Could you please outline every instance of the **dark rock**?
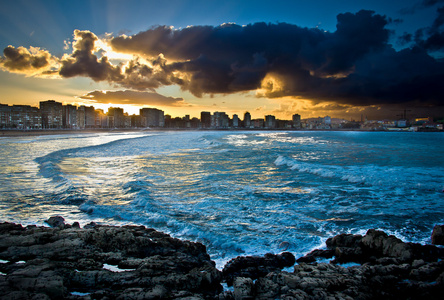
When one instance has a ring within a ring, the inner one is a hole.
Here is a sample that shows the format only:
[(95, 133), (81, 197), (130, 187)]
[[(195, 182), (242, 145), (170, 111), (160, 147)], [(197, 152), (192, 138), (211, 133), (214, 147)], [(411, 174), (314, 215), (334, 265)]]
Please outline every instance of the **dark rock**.
[(444, 225), (435, 225), (431, 236), (432, 244), (439, 245), (444, 245)]
[(284, 252), (284, 253), (276, 255), (269, 253), (262, 257), (256, 256), (252, 256), (238, 257), (231, 260), (225, 265), (222, 271), (224, 279), (229, 286), (232, 286), (233, 282), (236, 277), (244, 277), (254, 279), (264, 276), (273, 271), (279, 271), (285, 267), (293, 266), (295, 262), (295, 257), (290, 252)]
[(317, 262), (315, 261), (319, 258), (324, 258), (328, 259), (333, 257), (335, 254), (335, 250), (330, 249), (326, 250), (322, 250), (316, 249), (312, 251), (304, 256), (297, 259), (296, 262), (301, 263), (308, 263)]
[(59, 216), (54, 216), (45, 221), (49, 226), (54, 227), (62, 227), (66, 224), (64, 223), (65, 219), (63, 217)]
[(362, 235), (345, 234), (341, 234), (331, 238), (327, 239), (326, 244), (326, 245), (328, 249), (333, 249), (337, 247), (345, 247), (349, 248), (354, 247), (358, 247), (362, 239)]
[[(71, 292), (87, 293), (92, 299), (150, 299), (171, 298), (175, 295), (182, 295), (191, 299), (214, 298), (221, 290), (221, 272), (217, 270), (207, 254), (205, 246), (197, 243), (175, 239), (170, 236), (142, 226), (128, 226), (120, 227), (96, 225), (81, 229), (72, 226), (46, 227), (29, 227), (25, 228), (4, 222), (0, 227), (0, 259), (12, 262), (0, 265), (0, 272), (5, 273), (0, 278), (0, 298), (36, 299), (43, 295), (49, 299), (76, 298)], [(103, 268), (106, 264), (116, 266), (120, 262), (131, 269), (120, 270), (116, 267), (115, 271)], [(18, 261), (26, 261), (22, 264), (14, 263)]]
[(234, 296), (235, 300), (243, 300), (254, 299), (253, 289), (254, 283), (253, 285), (253, 281), (251, 278), (237, 277), (234, 281), (233, 288), (234, 286)]
[[(295, 262), (294, 256), (287, 252), (278, 255), (268, 254), (264, 256), (237, 257), (229, 262), (221, 272), (216, 269), (203, 244), (174, 239), (166, 234), (141, 226), (126, 226), (120, 227), (91, 224), (82, 229), (76, 226), (39, 227), (0, 223), (0, 259), (7, 262), (0, 263), (0, 299), (209, 299), (229, 300), (236, 299), (442, 299), (444, 288), (444, 252), (437, 246), (405, 243), (395, 237), (376, 230), (369, 230), (365, 236), (341, 235), (328, 240), (328, 250), (316, 250), (298, 260), (293, 272), (281, 271), (285, 267), (292, 266)], [(336, 262), (355, 260), (362, 264), (346, 268), (332, 263), (302, 263), (320, 257), (330, 257), (334, 255)], [(222, 280), (233, 286), (233, 291), (222, 291)], [(73, 292), (85, 294), (81, 296)]]

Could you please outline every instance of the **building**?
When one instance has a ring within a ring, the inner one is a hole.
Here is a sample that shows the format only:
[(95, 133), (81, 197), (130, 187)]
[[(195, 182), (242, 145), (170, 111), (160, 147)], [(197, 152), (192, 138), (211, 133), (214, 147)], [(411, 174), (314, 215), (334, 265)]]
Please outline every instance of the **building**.
[(118, 108), (110, 107), (107, 114), (108, 119), (107, 126), (109, 128), (124, 128), (125, 124), (124, 113), (122, 108)]
[(328, 125), (331, 126), (332, 122), (331, 117), (329, 116), (325, 116), (323, 119), (323, 123), (324, 125)]
[(62, 123), (64, 128), (73, 129), (78, 127), (77, 118), (77, 107), (69, 104), (68, 105), (64, 105), (63, 108)]
[(142, 127), (164, 127), (165, 125), (165, 119), (164, 112), (161, 110), (153, 108), (143, 108), (141, 109), (140, 110), (140, 115), (142, 119)]
[(40, 101), (40, 109), (42, 121), (42, 128), (47, 129), (62, 128), (63, 124), (63, 110), (62, 103), (51, 100), (46, 101)]
[(204, 128), (210, 128), (211, 126), (211, 113), (209, 112), (204, 111), (202, 112), (201, 113), (201, 127)]
[(94, 128), (95, 126), (95, 108), (92, 106), (85, 106), (84, 110), (85, 112), (85, 128)]
[(214, 112), (211, 119), (211, 127), (216, 128), (228, 128), (229, 126), (229, 119), (228, 115), (224, 112)]
[(107, 122), (107, 117), (103, 110), (101, 109), (96, 109), (95, 112), (95, 128), (104, 128), (108, 127)]
[(32, 107), (28, 105), (15, 105), (11, 106), (7, 105), (0, 105), (0, 128), (25, 129), (40, 129), (42, 125), (41, 120), (41, 115), (39, 109), (36, 107)]
[(294, 128), (299, 129), (302, 127), (301, 124), (301, 116), (299, 114), (295, 114), (292, 116), (293, 126)]
[(237, 128), (239, 127), (239, 119), (237, 114), (234, 114), (232, 120), (232, 127)]
[(276, 128), (276, 120), (275, 116), (271, 115), (267, 115), (266, 117), (265, 115), (265, 127), (269, 129), (273, 129)]
[(244, 117), (243, 124), (244, 122), (244, 127), (247, 128), (251, 128), (252, 125), (251, 120), (251, 114), (249, 112), (245, 112)]
[(10, 109), (9, 105), (4, 104), (0, 104), (0, 128), (8, 128), (10, 123)]
[(78, 128), (84, 129), (85, 127), (86, 122), (85, 111), (85, 106), (79, 106), (77, 110), (77, 124)]

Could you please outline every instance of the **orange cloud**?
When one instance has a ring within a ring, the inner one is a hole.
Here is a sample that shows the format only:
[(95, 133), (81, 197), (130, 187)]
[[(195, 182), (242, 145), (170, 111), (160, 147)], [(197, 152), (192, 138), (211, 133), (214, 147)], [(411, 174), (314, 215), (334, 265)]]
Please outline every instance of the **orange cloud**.
[(79, 98), (92, 101), (96, 103), (109, 104), (121, 104), (142, 105), (155, 106), (153, 105), (164, 106), (186, 106), (190, 105), (186, 103), (183, 98), (167, 97), (157, 93), (153, 92), (147, 92), (128, 90), (122, 90), (120, 91), (96, 91), (90, 92), (85, 95), (79, 97)]

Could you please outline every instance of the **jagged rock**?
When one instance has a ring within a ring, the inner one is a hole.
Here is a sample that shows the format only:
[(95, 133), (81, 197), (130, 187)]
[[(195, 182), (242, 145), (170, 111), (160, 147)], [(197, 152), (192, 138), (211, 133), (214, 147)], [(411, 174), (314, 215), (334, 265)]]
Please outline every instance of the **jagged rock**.
[(253, 281), (251, 278), (237, 277), (234, 281), (233, 285), (234, 289), (234, 296), (235, 300), (243, 300), (254, 299), (253, 290)]
[(336, 247), (348, 247), (346, 248), (354, 247), (358, 247), (362, 239), (362, 235), (345, 234), (341, 234), (331, 238), (327, 239), (326, 244), (327, 248), (329, 249), (333, 249)]
[(335, 250), (330, 249), (326, 250), (322, 250), (316, 249), (306, 255), (297, 259), (296, 262), (301, 263), (310, 263), (315, 262), (317, 258), (324, 258), (328, 259), (333, 257), (335, 254)]
[(414, 254), (411, 245), (403, 242), (399, 239), (394, 236), (390, 235), (390, 236), (383, 232), (378, 230), (370, 229), (362, 239), (361, 243), (364, 250), (380, 257), (385, 256), (391, 257), (395, 257), (405, 261), (411, 260), (414, 258)]
[[(0, 289), (0, 299), (180, 299), (184, 300), (205, 299), (231, 300), (236, 299), (442, 299), (444, 288), (444, 249), (435, 246), (405, 243), (395, 237), (376, 230), (369, 230), (365, 236), (341, 235), (328, 240), (328, 250), (314, 250), (305, 258), (313, 263), (304, 263), (299, 259), (292, 273), (280, 270), (295, 263), (294, 255), (287, 252), (278, 255), (268, 254), (262, 257), (240, 257), (233, 259), (224, 267), (223, 272), (217, 271), (203, 244), (178, 240), (166, 234), (141, 226), (124, 226), (120, 227), (91, 224), (85, 228), (67, 225), (52, 227), (24, 226), (4, 222), (0, 226)], [(362, 264), (347, 268), (333, 263), (317, 263), (311, 258), (335, 256), (334, 262), (354, 260)], [(222, 291), (221, 283), (224, 279), (227, 284), (233, 284), (233, 291)]]
[[(166, 234), (140, 226), (125, 226), (121, 227), (97, 225), (82, 229), (75, 226), (40, 227), (30, 226), (24, 228), (15, 224), (3, 223), (0, 227), (0, 259), (11, 262), (0, 264), (0, 272), (5, 273), (0, 278), (0, 299), (11, 298), (36, 299), (43, 295), (52, 299), (59, 299), (63, 298), (76, 299), (72, 292), (87, 293), (91, 298), (134, 299), (151, 299), (170, 298), (174, 295), (184, 295), (190, 299), (202, 299), (216, 296), (221, 290), (221, 272), (217, 270), (202, 244), (175, 239)], [(105, 265), (113, 265), (115, 271), (104, 268)], [(119, 262), (128, 269), (118, 269)]]
[(264, 276), (273, 271), (279, 271), (285, 267), (289, 267), (294, 265), (295, 261), (294, 255), (288, 252), (284, 252), (284, 253), (276, 255), (269, 253), (262, 257), (256, 256), (252, 256), (238, 257), (229, 261), (224, 267), (222, 271), (224, 279), (229, 286), (232, 286), (233, 282), (236, 277), (244, 277), (254, 279)]
[(64, 223), (65, 219), (61, 216), (55, 216), (51, 217), (47, 220), (45, 222), (52, 227), (62, 227), (66, 224)]
[(444, 245), (444, 225), (435, 225), (431, 236), (432, 244), (439, 245)]

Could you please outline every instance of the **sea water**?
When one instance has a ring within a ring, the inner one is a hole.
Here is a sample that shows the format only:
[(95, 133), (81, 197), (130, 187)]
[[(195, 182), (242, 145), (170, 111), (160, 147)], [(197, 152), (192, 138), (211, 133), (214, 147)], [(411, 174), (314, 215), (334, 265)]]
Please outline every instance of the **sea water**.
[(115, 225), (141, 224), (170, 234), (175, 237), (203, 243), (220, 269), (227, 260), (240, 255), (257, 255), (290, 251), (297, 257), (324, 245), (326, 239), (340, 233), (364, 233), (371, 228), (381, 229), (406, 241), (428, 243), (433, 225), (444, 222), (444, 133), (273, 131), (189, 131), (151, 132), (143, 131), (128, 133), (102, 133), (31, 136), (0, 138), (0, 221), (45, 225), (43, 221), (54, 215), (61, 215), (69, 222), (79, 221), (82, 226), (90, 222)]

